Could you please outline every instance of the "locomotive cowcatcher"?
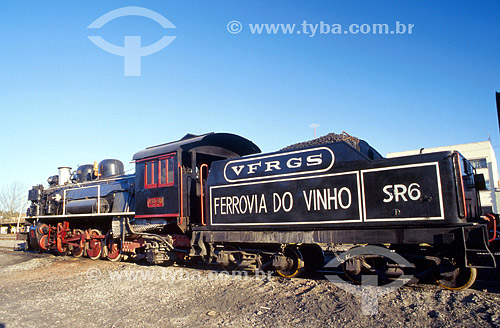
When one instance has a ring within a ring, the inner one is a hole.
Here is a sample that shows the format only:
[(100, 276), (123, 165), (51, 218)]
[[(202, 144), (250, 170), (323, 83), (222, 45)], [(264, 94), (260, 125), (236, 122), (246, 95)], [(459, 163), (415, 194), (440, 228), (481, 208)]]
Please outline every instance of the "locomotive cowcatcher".
[[(476, 278), (476, 268), (496, 267), (495, 260), (490, 248), (496, 237), (489, 235), (488, 227), (496, 228), (498, 216), (481, 213), (478, 192), (484, 185), (484, 180), (461, 154), (449, 151), (386, 159), (365, 141), (350, 137), (337, 142), (264, 154), (254, 143), (242, 137), (227, 133), (211, 133), (203, 135), (188, 135), (177, 141), (147, 148), (134, 154), (135, 174), (125, 174), (122, 162), (110, 158), (94, 164), (80, 165), (73, 173), (69, 167), (59, 167), (59, 174), (48, 178), (49, 187), (37, 185), (29, 192), (30, 205), (27, 221), (31, 223), (28, 235), (29, 247), (38, 250), (49, 250), (78, 257), (104, 258), (117, 262), (124, 257), (156, 263), (170, 264), (176, 261), (201, 260), (220, 263), (225, 270), (273, 270), (283, 277), (296, 277), (304, 271), (314, 271), (325, 265), (325, 253), (360, 245), (379, 245), (397, 253), (415, 265), (414, 277), (432, 276), (442, 287), (453, 289), (470, 287)], [(342, 264), (346, 276), (355, 280), (368, 271), (377, 273), (383, 279), (400, 276), (405, 269), (375, 254), (353, 257)]]

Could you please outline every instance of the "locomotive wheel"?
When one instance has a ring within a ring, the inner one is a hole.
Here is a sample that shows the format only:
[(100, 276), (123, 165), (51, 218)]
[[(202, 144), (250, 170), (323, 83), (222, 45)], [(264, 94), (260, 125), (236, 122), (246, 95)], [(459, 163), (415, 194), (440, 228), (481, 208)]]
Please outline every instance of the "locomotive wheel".
[(99, 259), (101, 257), (102, 251), (102, 243), (101, 239), (94, 238), (102, 234), (99, 230), (95, 229), (91, 229), (91, 239), (88, 243), (87, 254), (88, 255), (90, 259), (95, 260)]
[(36, 226), (36, 232), (34, 235), (34, 247), (37, 252), (44, 251), (48, 249), (49, 245), (48, 235), (47, 235), (49, 230), (48, 225), (44, 223), (41, 223)]
[(237, 252), (233, 252), (235, 251), (239, 251), (239, 248), (235, 246), (231, 245), (228, 245), (224, 247), (224, 251), (229, 251), (235, 253), (230, 253), (229, 258), (229, 262), (231, 262), (227, 265), (223, 265), (221, 262), (221, 267), (225, 270), (231, 272), (237, 269), (241, 263), (242, 261), (242, 257), (241, 253)]
[(303, 257), (300, 251), (296, 248), (287, 246), (282, 254), (287, 258), (288, 265), (286, 268), (282, 268), (275, 270), (279, 275), (285, 278), (294, 278), (300, 276), (304, 269), (304, 262)]
[(120, 261), (122, 257), (122, 253), (121, 244), (119, 240), (120, 239), (117, 239), (109, 238), (106, 243), (106, 257), (109, 261), (116, 262)]
[(58, 254), (62, 256), (65, 256), (69, 254), (69, 249), (67, 244), (63, 244), (61, 238), (58, 237), (56, 240), (56, 249)]
[(31, 229), (30, 227), (29, 231), (28, 240), (28, 250), (38, 250), (36, 236), (35, 229)]
[(36, 228), (38, 234), (40, 235), (44, 235), (48, 233), (49, 229), (48, 225), (44, 223), (40, 223), (42, 224), (38, 224)]
[[(86, 247), (85, 246), (85, 242), (83, 246), (84, 247), (76, 247), (72, 246), (71, 252), (73, 256), (77, 258), (82, 257), (85, 252)], [(74, 235), (72, 236), (79, 236), (81, 237), (84, 233), (83, 231), (79, 229), (75, 229), (74, 231)]]
[(47, 250), (48, 248), (49, 241), (48, 240), (48, 236), (46, 235), (42, 235), (38, 240), (38, 246), (40, 250)]
[(433, 270), (433, 275), (437, 284), (442, 287), (449, 290), (459, 290), (471, 287), (474, 283), (477, 277), (477, 268), (467, 268), (459, 259), (458, 255), (449, 251), (445, 251), (437, 254), (437, 256), (442, 260), (439, 266)]

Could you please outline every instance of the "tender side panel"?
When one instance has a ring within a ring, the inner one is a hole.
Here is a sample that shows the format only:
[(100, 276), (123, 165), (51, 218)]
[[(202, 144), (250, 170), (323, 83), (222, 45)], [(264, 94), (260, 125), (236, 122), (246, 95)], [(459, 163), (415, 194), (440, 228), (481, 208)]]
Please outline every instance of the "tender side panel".
[(399, 221), (444, 220), (444, 208), (440, 175), (438, 162), (406, 165), (340, 173), (324, 174), (313, 176), (233, 184), (218, 186), (211, 186), (209, 190), (210, 208), (210, 225), (215, 226), (260, 226), (318, 225), (365, 222), (390, 221), (394, 223)]
[(302, 228), (351, 227), (383, 225), (392, 226), (458, 224), (467, 222), (457, 214), (456, 178), (454, 173), (451, 152), (445, 152), (373, 161), (365, 158), (343, 143), (339, 143), (297, 151), (270, 154), (214, 163), (207, 184), (207, 222), (214, 229), (278, 229), (282, 230)]
[(430, 163), (414, 164), (363, 170), (361, 174), (363, 190), (363, 217), (365, 221), (389, 221), (412, 220), (444, 220), (444, 210), (441, 181), (438, 162)]
[(302, 177), (218, 186), (210, 187), (210, 223), (215, 226), (250, 225), (278, 225), (323, 224), (345, 222), (362, 222), (361, 212), (359, 172), (346, 172), (342, 173), (321, 175), (310, 177)]

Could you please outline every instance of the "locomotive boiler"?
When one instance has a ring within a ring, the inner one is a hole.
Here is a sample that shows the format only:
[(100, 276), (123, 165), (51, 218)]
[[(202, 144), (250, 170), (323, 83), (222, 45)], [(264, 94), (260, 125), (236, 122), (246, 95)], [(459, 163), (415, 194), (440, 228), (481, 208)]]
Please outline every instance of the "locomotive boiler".
[[(187, 135), (180, 140), (144, 149), (133, 156), (135, 174), (124, 174), (122, 163), (115, 159), (79, 166), (75, 172), (66, 167), (59, 168), (59, 175), (49, 178), (49, 186), (36, 185), (29, 193), (29, 245), (35, 249), (116, 261), (126, 257), (156, 263), (170, 264), (176, 261), (202, 260), (219, 263), (226, 270), (272, 270), (284, 277), (295, 277), (305, 271), (314, 271), (324, 266), (324, 252), (357, 245), (379, 245), (396, 252), (417, 265), (415, 276), (431, 275), (443, 287), (452, 289), (469, 287), (475, 280), (477, 267), (495, 267), (487, 225), (479, 203), (478, 192), (482, 181), (468, 161), (457, 152), (448, 151), (389, 159), (384, 158), (366, 142), (351, 137), (335, 142), (263, 154), (255, 144), (244, 138), (230, 133), (211, 133), (203, 135)], [(376, 255), (353, 257), (343, 264), (344, 274), (355, 280), (365, 271), (382, 273), (383, 277), (400, 274), (402, 268)], [(496, 226), (498, 217), (488, 214), (487, 219)]]

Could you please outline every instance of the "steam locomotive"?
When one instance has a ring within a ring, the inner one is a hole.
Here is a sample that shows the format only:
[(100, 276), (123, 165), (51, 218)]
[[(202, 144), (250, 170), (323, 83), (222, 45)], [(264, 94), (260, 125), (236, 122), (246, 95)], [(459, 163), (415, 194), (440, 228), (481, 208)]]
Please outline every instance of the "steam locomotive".
[[(28, 243), (32, 249), (117, 261), (125, 257), (156, 263), (170, 264), (176, 261), (204, 260), (209, 263), (215, 261), (227, 270), (273, 270), (283, 277), (295, 277), (305, 271), (315, 271), (325, 264), (325, 252), (357, 245), (378, 245), (400, 254), (418, 268), (415, 276), (429, 274), (443, 287), (453, 289), (469, 287), (475, 281), (477, 267), (495, 267), (495, 259), (490, 249), (488, 229), (480, 208), (478, 193), (484, 182), (468, 161), (457, 152), (449, 151), (386, 159), (365, 141), (350, 137), (331, 143), (264, 154), (254, 143), (238, 135), (226, 133), (210, 133), (202, 135), (187, 135), (180, 140), (147, 148), (134, 154), (135, 174), (125, 174), (123, 164), (113, 159), (80, 166), (73, 173), (69, 167), (59, 167), (59, 174), (48, 179), (49, 186), (36, 185), (29, 192), (30, 207), (27, 214), (29, 223)], [(403, 273), (402, 268), (375, 253), (349, 258), (341, 265), (347, 276), (355, 280), (368, 270), (386, 278)], [(490, 215), (488, 219), (495, 225), (497, 217)]]

